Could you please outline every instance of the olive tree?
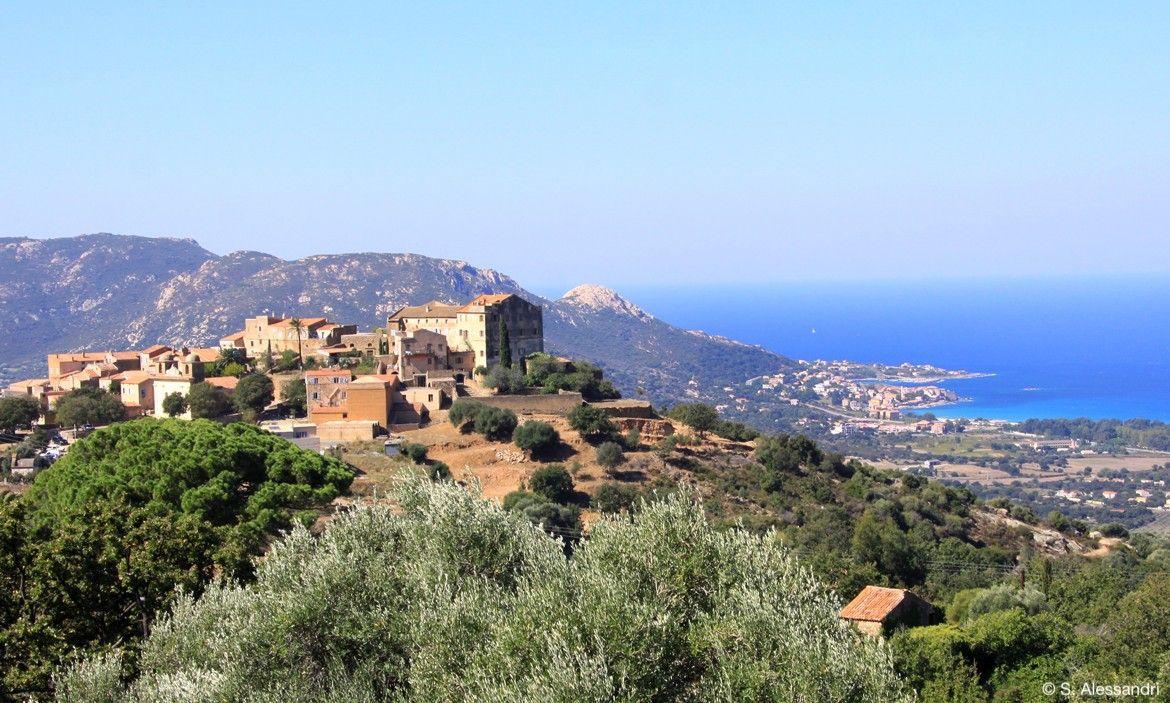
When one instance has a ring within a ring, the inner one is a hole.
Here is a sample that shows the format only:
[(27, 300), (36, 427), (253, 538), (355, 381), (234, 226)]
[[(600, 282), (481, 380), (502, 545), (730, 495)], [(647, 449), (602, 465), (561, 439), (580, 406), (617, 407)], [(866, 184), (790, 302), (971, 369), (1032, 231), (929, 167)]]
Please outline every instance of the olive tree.
[(124, 677), (120, 651), (88, 658), (59, 673), (55, 697), (72, 703), (231, 700), (290, 703), (326, 700), (387, 701), (631, 701), (823, 701), (890, 702), (910, 699), (894, 673), (890, 651), (882, 640), (865, 637), (837, 618), (839, 602), (771, 536), (710, 527), (692, 495), (679, 494), (640, 506), (634, 514), (601, 517), (571, 555), (521, 514), (506, 511), (450, 483), (411, 480), (396, 488), (395, 506), (366, 506), (338, 516), (319, 537), (299, 526), (272, 547), (251, 584), (213, 583), (201, 596), (183, 595), (170, 613), (159, 620), (137, 654), (134, 670)]

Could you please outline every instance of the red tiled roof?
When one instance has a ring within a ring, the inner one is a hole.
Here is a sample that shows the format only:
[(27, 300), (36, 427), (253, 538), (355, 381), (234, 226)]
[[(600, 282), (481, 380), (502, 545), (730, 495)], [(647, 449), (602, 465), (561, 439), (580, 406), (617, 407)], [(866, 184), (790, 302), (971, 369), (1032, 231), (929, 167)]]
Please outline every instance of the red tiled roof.
[(449, 305), (435, 300), (416, 306), (406, 306), (393, 313), (388, 320), (392, 322), (404, 318), (448, 318), (455, 317), (460, 308), (456, 305)]
[(130, 371), (120, 374), (122, 383), (131, 384), (136, 384), (141, 383), (152, 378), (152, 374), (147, 371), (135, 370), (137, 371)]
[(192, 353), (198, 357), (201, 362), (207, 362), (216, 361), (220, 355), (220, 349), (217, 347), (208, 347), (204, 348), (193, 348), (189, 350), (189, 354)]
[(306, 371), (303, 375), (308, 376), (318, 377), (335, 376), (340, 375), (349, 378), (350, 376), (350, 371), (346, 369), (337, 369), (318, 369)]
[(881, 622), (906, 598), (908, 591), (901, 589), (888, 588), (875, 586), (866, 586), (855, 598), (840, 611), (839, 617), (843, 619), (876, 622)]
[(221, 338), (221, 341), (235, 341), (240, 340), (244, 337), (245, 333), (244, 331), (239, 331)]
[(513, 294), (481, 294), (465, 305), (459, 310), (463, 311), (475, 306), (487, 306), (502, 302), (513, 296)]
[[(309, 329), (318, 326), (327, 322), (327, 318), (319, 317), (317, 318), (301, 318), (302, 329)], [(292, 318), (284, 318), (270, 325), (274, 327), (291, 327)]]
[(142, 353), (152, 357), (163, 352), (174, 350), (166, 345), (156, 344), (142, 350)]
[(205, 382), (211, 385), (229, 390), (234, 390), (238, 384), (239, 378), (231, 376), (226, 376), (222, 377), (209, 377), (204, 379)]

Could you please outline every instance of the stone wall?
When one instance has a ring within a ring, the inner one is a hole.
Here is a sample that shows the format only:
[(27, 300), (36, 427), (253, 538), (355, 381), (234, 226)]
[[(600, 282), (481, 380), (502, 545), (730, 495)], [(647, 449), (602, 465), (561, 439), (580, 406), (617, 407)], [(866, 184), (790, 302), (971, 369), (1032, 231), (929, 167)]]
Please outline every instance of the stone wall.
[(638, 429), (641, 441), (650, 444), (655, 443), (675, 433), (674, 425), (668, 420), (656, 419), (619, 417), (614, 419), (614, 423), (623, 434), (633, 429)]
[(590, 404), (604, 411), (612, 417), (643, 418), (652, 419), (657, 418), (650, 401), (631, 399), (620, 399), (607, 401), (597, 401)]
[(556, 394), (526, 395), (500, 395), (469, 398), (490, 406), (508, 409), (519, 414), (566, 414), (576, 407), (582, 405), (584, 401), (580, 393), (572, 392), (563, 392)]

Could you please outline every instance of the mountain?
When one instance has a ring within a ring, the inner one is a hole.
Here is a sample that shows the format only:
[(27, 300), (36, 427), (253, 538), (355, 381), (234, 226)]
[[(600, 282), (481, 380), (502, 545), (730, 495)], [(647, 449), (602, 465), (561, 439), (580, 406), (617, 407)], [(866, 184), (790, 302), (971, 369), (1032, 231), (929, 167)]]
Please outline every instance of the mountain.
[(577, 286), (558, 300), (546, 300), (527, 291), (513, 279), (494, 270), (474, 267), (466, 262), (401, 253), (363, 253), (312, 256), (289, 261), (262, 252), (242, 251), (219, 257), (191, 240), (95, 234), (54, 239), (3, 238), (0, 246), (0, 382), (43, 374), (45, 356), (48, 352), (142, 347), (155, 343), (213, 345), (221, 335), (237, 330), (245, 317), (267, 312), (276, 315), (323, 315), (367, 329), (382, 325), (387, 314), (400, 306), (435, 299), (455, 303), (488, 292), (513, 292), (545, 306), (546, 348), (553, 353), (589, 359), (599, 364), (627, 396), (642, 393), (659, 404), (690, 397), (721, 398), (724, 386), (785, 367), (791, 361), (764, 349), (672, 326), (653, 317), (610, 289), (594, 285)]

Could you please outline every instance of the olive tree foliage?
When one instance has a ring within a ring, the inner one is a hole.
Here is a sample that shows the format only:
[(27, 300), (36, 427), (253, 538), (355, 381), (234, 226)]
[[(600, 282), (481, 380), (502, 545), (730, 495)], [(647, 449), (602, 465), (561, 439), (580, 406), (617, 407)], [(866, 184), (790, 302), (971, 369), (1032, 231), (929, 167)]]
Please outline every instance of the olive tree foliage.
[(676, 495), (643, 505), (635, 515), (603, 517), (569, 558), (559, 542), (525, 520), (453, 485), (412, 480), (397, 488), (397, 508), (361, 507), (339, 516), (319, 538), (299, 527), (273, 546), (251, 585), (218, 584), (197, 597), (185, 596), (155, 627), (133, 666), (116, 651), (80, 661), (57, 676), (56, 700), (83, 703), (179, 701), (231, 701), (295, 703), (311, 701), (553, 701), (567, 703), (598, 701), (897, 701), (909, 698), (894, 674), (887, 645), (861, 635), (837, 619), (838, 602), (769, 535), (713, 530), (690, 495)]

